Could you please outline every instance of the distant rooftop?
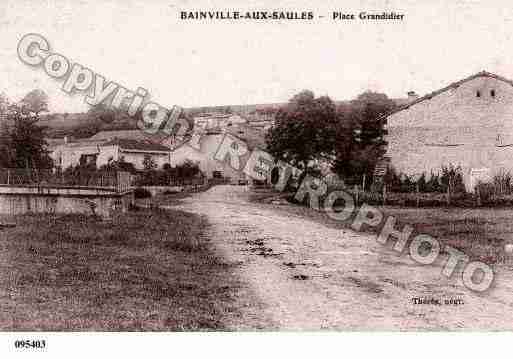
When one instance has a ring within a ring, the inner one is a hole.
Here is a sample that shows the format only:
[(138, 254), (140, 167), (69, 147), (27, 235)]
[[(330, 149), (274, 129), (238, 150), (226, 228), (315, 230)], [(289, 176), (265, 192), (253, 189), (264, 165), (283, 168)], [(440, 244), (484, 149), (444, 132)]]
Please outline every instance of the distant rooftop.
[(169, 152), (170, 150), (169, 148), (163, 145), (149, 141), (129, 139), (116, 138), (102, 144), (102, 146), (109, 146), (116, 145), (125, 150), (141, 151)]
[(122, 130), (100, 131), (88, 139), (91, 140), (111, 140), (115, 138), (129, 139), (142, 140), (149, 138), (144, 132), (138, 129), (134, 130)]

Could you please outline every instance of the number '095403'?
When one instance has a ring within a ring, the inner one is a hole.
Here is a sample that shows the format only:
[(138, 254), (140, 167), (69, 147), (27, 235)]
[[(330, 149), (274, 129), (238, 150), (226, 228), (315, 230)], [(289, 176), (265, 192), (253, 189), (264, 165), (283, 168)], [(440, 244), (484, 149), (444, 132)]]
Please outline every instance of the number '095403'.
[(14, 344), (16, 349), (44, 349), (46, 346), (46, 341), (44, 340), (16, 340)]

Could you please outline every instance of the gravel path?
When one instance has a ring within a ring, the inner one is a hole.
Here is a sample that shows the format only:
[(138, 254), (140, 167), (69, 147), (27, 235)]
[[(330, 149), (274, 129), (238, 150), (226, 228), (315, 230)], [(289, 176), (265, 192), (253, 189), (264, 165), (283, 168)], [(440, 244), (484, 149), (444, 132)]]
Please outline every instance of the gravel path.
[[(278, 210), (276, 206), (251, 203), (247, 200), (248, 188), (244, 186), (216, 186), (206, 192), (195, 194), (181, 203), (177, 208), (207, 216), (212, 226), (208, 235), (217, 249), (229, 261), (237, 263), (238, 274), (247, 285), (241, 292), (240, 299), (244, 317), (231, 323), (234, 330), (260, 328), (286, 330), (496, 330), (513, 329), (513, 300), (511, 296), (513, 289), (513, 276), (508, 272), (497, 273), (494, 287), (485, 294), (476, 294), (463, 287), (456, 274), (450, 281), (440, 274), (443, 261), (437, 265), (420, 266), (405, 255), (400, 256), (377, 243), (372, 235), (331, 228), (317, 222)], [(463, 305), (413, 305), (413, 297), (433, 297), (437, 299), (458, 299), (463, 301)], [(253, 305), (245, 293), (252, 293), (262, 305)]]

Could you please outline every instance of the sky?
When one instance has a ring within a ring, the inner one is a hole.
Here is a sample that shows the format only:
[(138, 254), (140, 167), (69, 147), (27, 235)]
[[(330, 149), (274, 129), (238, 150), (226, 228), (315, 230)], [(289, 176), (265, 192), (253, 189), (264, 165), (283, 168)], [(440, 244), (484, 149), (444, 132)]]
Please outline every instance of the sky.
[[(32, 89), (40, 88), (49, 94), (51, 112), (78, 112), (87, 111), (83, 92), (70, 96), (61, 90), (62, 82), (48, 77), (41, 67), (33, 68), (21, 62), (16, 53), (18, 41), (27, 33), (39, 33), (49, 41), (51, 49), (130, 89), (146, 88), (154, 101), (166, 107), (177, 105), (184, 107), (284, 102), (303, 89), (310, 89), (317, 95), (327, 95), (336, 100), (351, 99), (366, 90), (384, 92), (390, 97), (404, 97), (411, 89), (421, 95), (430, 92), (482, 70), (513, 78), (513, 3), (506, 1), (454, 1), (450, 5), (442, 1), (325, 1), (321, 3), (300, 0), (276, 1), (253, 0), (243, 5), (234, 1), (116, 0), (82, 1), (78, 0), (0, 0), (0, 90), (16, 101)], [(249, 11), (261, 10), (310, 11), (326, 17), (311, 21), (263, 21), (179, 20), (180, 11), (210, 10), (223, 11), (232, 10)], [(360, 22), (332, 21), (332, 11), (355, 12), (392, 11), (406, 14), (403, 21)]]

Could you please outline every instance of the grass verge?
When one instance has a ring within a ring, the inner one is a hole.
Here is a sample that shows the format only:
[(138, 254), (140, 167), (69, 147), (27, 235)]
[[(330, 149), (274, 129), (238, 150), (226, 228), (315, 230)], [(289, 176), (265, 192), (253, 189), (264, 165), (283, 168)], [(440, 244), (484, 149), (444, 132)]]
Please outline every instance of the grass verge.
[(58, 331), (62, 330), (130, 331), (224, 330), (228, 318), (236, 316), (238, 312), (234, 297), (240, 284), (233, 274), (234, 264), (225, 262), (214, 254), (203, 234), (207, 224), (203, 217), (183, 212), (153, 209), (134, 212), (119, 216), (109, 223), (81, 215), (22, 217), (16, 218), (17, 227), (0, 230), (0, 329), (11, 331)]
[[(389, 216), (394, 216), (397, 220), (395, 228), (401, 230), (406, 223), (414, 228), (414, 233), (410, 238), (419, 233), (431, 235), (444, 243), (462, 251), (474, 260), (480, 260), (490, 264), (500, 264), (513, 265), (513, 259), (512, 254), (505, 253), (505, 245), (513, 243), (513, 224), (511, 220), (513, 216), (513, 208), (465, 208), (453, 207), (439, 208), (433, 207), (423, 208), (392, 206), (377, 206), (373, 207), (380, 209), (386, 219)], [(289, 195), (276, 193), (269, 189), (255, 191), (251, 197), (251, 201), (265, 205), (271, 205), (275, 208), (288, 214), (308, 218), (335, 228), (347, 228), (351, 225), (355, 215), (348, 220), (341, 222), (331, 219), (321, 211), (316, 211), (305, 206), (289, 203), (285, 205), (272, 205), (273, 199), (280, 199)], [(384, 225), (384, 220), (381, 225), (374, 227), (364, 226), (363, 231), (373, 233), (378, 233)]]

